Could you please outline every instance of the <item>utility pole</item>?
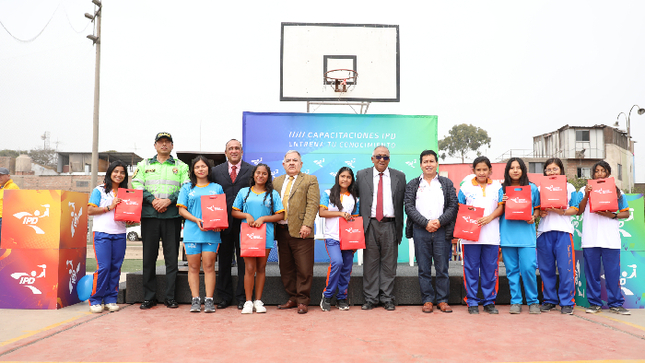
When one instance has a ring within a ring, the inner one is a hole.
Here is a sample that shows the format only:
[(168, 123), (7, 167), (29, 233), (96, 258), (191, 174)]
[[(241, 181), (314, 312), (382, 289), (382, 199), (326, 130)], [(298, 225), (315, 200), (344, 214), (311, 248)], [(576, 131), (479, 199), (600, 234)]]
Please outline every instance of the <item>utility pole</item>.
[(96, 28), (96, 35), (88, 35), (87, 38), (93, 41), (93, 43), (96, 47), (95, 74), (94, 103), (93, 120), (93, 134), (92, 149), (91, 172), (91, 178), (90, 191), (97, 186), (98, 162), (99, 120), (100, 70), (101, 17), (101, 13), (102, 5), (100, 0), (91, 0), (97, 7), (94, 15), (85, 12), (85, 17), (95, 22)]

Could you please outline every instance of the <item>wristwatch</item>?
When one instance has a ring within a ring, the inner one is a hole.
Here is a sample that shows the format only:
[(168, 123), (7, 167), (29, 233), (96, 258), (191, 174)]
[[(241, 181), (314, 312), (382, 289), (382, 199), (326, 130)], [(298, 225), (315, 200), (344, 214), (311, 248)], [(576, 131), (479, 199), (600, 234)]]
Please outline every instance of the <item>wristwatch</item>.
[(617, 213), (613, 213), (613, 215), (612, 219), (617, 219)]

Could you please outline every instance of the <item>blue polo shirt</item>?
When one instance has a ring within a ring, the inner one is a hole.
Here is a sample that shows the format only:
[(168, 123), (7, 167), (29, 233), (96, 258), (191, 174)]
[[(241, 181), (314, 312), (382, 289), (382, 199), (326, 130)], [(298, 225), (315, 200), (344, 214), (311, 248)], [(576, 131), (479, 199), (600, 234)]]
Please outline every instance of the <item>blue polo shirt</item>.
[[(505, 247), (536, 247), (536, 228), (535, 223), (530, 224), (522, 220), (507, 220), (504, 212), (500, 218), (500, 246)], [(531, 187), (531, 192), (532, 208), (539, 208), (540, 204), (540, 196), (539, 191), (536, 185), (532, 183), (528, 183)], [(500, 188), (498, 197), (500, 204), (504, 193), (504, 187)]]

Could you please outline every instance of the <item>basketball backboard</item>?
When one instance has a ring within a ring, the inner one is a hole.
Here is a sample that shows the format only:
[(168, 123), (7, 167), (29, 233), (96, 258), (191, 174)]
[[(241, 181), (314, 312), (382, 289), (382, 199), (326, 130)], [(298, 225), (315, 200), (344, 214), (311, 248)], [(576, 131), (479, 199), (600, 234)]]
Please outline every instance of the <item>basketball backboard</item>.
[(400, 102), (399, 41), (399, 25), (342, 24), (282, 23), (281, 48), (281, 66), (280, 101), (339, 101)]

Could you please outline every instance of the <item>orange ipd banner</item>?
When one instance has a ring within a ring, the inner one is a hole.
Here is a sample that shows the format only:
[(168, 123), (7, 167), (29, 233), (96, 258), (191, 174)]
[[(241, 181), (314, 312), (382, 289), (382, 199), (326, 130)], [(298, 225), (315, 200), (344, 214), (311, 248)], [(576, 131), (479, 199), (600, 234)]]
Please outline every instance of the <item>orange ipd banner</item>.
[(81, 248), (68, 249), (0, 249), (0, 308), (25, 309), (55, 309), (60, 308), (78, 303), (77, 284), (81, 277), (85, 276), (86, 266), (86, 248)]
[(87, 241), (87, 211), (88, 195), (83, 193), (54, 190), (7, 190), (4, 194), (4, 202), (1, 244), (0, 248), (9, 249), (40, 249), (85, 248)]

